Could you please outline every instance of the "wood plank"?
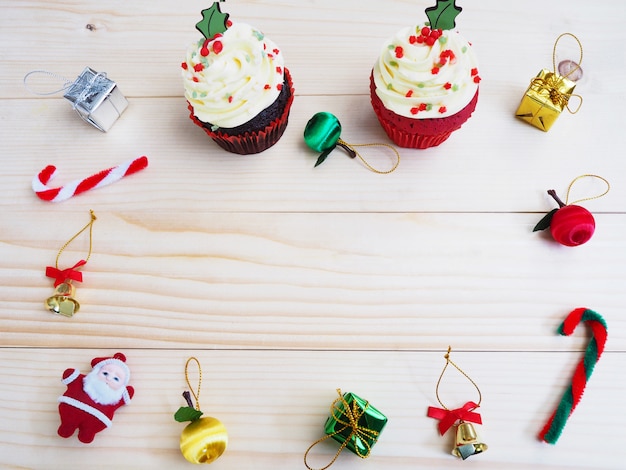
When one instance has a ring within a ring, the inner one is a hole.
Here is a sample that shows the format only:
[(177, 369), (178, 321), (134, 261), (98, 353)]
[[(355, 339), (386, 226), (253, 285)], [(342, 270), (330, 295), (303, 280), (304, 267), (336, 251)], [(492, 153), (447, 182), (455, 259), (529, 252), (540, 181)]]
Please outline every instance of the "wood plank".
[[(424, 151), (401, 149), (400, 169), (389, 175), (375, 175), (337, 149), (322, 166), (312, 168), (318, 155), (304, 145), (302, 134), (306, 123), (314, 113), (323, 110), (335, 113), (344, 124), (344, 139), (352, 143), (388, 142), (365, 96), (347, 96), (340, 100), (330, 97), (296, 97), (287, 131), (278, 144), (262, 154), (242, 157), (224, 152), (190, 121), (183, 98), (131, 100), (130, 108), (106, 135), (80, 120), (65, 100), (9, 100), (0, 110), (0, 138), (11, 164), (4, 172), (0, 203), (4, 213), (38, 207), (63, 212), (95, 208), (110, 210), (132, 203), (137, 211), (174, 210), (184, 206), (188, 211), (409, 212), (546, 212), (557, 206), (545, 191), (554, 188), (564, 199), (568, 184), (577, 176), (588, 173), (604, 176), (614, 183), (607, 197), (582, 204), (595, 213), (625, 211), (626, 187), (618, 183), (620, 175), (626, 172), (626, 161), (616, 157), (612, 148), (626, 147), (626, 135), (594, 124), (593, 138), (573, 139), (569, 135), (583, 135), (603, 107), (610, 107), (615, 96), (605, 94), (589, 104), (589, 114), (566, 116), (547, 134), (514, 118), (512, 112), (504, 114), (496, 96), (481, 95), (483, 108), (441, 147)], [(62, 185), (145, 154), (150, 160), (149, 169), (127, 180), (52, 207), (36, 200), (30, 188), (30, 181), (46, 166), (53, 163), (60, 171), (50, 186)], [(578, 182), (572, 191), (572, 200), (601, 193), (606, 187), (598, 179)], [(366, 148), (362, 154), (379, 168), (389, 168), (393, 160), (389, 152)]]
[[(120, 347), (197, 347), (355, 349), (438, 349), (450, 334), (462, 348), (520, 350), (552, 350), (561, 344), (554, 330), (572, 308), (587, 307), (601, 312), (612, 327), (610, 349), (623, 350), (626, 346), (623, 315), (624, 295), (620, 286), (626, 282), (624, 251), (620, 249), (626, 236), (626, 215), (598, 215), (598, 231), (589, 243), (572, 249), (557, 244), (546, 234), (531, 233), (536, 214), (364, 214), (237, 213), (101, 212), (94, 228), (94, 251), (75, 294), (83, 308), (72, 320), (49, 314), (42, 303), (52, 292), (52, 280), (44, 276), (45, 265), (53, 264), (58, 249), (87, 218), (87, 213), (59, 220), (58, 214), (40, 210), (29, 219), (4, 222), (0, 292), (10, 305), (0, 313), (0, 344), (16, 346), (106, 347), (113, 337)], [(71, 265), (88, 251), (88, 238), (82, 237), (61, 256), (60, 266)], [(35, 226), (51, 228), (42, 233)]]
[[(149, 468), (182, 468), (185, 464), (177, 445), (183, 425), (173, 421), (173, 412), (185, 403), (180, 395), (187, 387), (184, 380), (184, 361), (195, 354), (203, 365), (202, 410), (224, 422), (230, 437), (226, 453), (211, 466), (220, 469), (262, 468), (285, 469), (301, 468), (304, 450), (323, 435), (323, 426), (338, 388), (358, 394), (387, 415), (389, 421), (369, 459), (363, 462), (346, 450), (331, 468), (348, 469), (357, 465), (392, 469), (449, 468), (455, 463), (450, 436), (438, 436), (435, 421), (425, 417), (427, 406), (436, 406), (435, 385), (443, 364), (443, 352), (315, 351), (125, 350), (136, 394), (131, 404), (117, 411), (111, 428), (99, 433), (91, 445), (80, 444), (75, 437), (65, 440), (55, 435), (59, 422), (56, 400), (65, 390), (59, 379), (64, 369), (71, 366), (87, 373), (91, 358), (112, 354), (115, 350), (29, 349), (20, 350), (0, 349), (0, 388), (4, 397), (19, 395), (19, 399), (6, 401), (0, 426), (0, 464), (5, 468), (39, 467), (44, 458), (47, 468)], [(504, 353), (495, 351), (471, 352), (456, 351), (453, 359), (476, 380), (483, 394), (481, 435), (490, 449), (463, 464), (487, 469), (508, 468), (535, 468), (542, 469), (573, 468), (618, 469), (622, 460), (613, 445), (621, 427), (620, 394), (615, 393), (615, 371), (625, 366), (623, 354), (607, 354), (600, 362), (582, 401), (568, 423), (559, 442), (555, 446), (539, 443), (536, 437), (571, 376), (579, 353), (563, 352)], [(477, 399), (475, 390), (458, 373), (445, 376), (440, 396), (454, 405)], [(339, 445), (326, 441), (313, 449), (311, 463), (329, 462)], [(582, 439), (594, 440), (593, 450), (581, 444)]]
[[(201, 18), (198, 3), (163, 1), (158, 4), (112, 0), (104, 4), (68, 0), (61, 2), (26, 1), (1, 3), (0, 28), (3, 33), (2, 63), (7, 65), (0, 69), (0, 98), (31, 97), (21, 84), (22, 77), (31, 70), (49, 70), (73, 79), (88, 65), (109, 74), (129, 97), (180, 96), (182, 89), (178, 67), (188, 44), (200, 38), (194, 26)], [(614, 0), (551, 2), (508, 1), (505, 8), (499, 0), (484, 0), (478, 5), (466, 6), (458, 20), (459, 27), (476, 48), (485, 79), (483, 85), (485, 90), (493, 87), (514, 97), (514, 107), (533, 76), (543, 67), (551, 68), (552, 45), (559, 34), (568, 30), (579, 35), (585, 50), (586, 93), (619, 94), (626, 75), (623, 67), (616, 66), (615, 55), (605, 53), (608, 44), (622, 44), (626, 39), (626, 33), (621, 26), (626, 19), (626, 11), (614, 7)], [(423, 10), (430, 4), (402, 1), (386, 2), (383, 15), (379, 4), (362, 2), (325, 0), (291, 3), (278, 0), (231, 2), (224, 9), (236, 20), (252, 24), (270, 36), (283, 50), (300, 95), (348, 95), (367, 92), (369, 71), (384, 41), (402, 27), (427, 20)]]

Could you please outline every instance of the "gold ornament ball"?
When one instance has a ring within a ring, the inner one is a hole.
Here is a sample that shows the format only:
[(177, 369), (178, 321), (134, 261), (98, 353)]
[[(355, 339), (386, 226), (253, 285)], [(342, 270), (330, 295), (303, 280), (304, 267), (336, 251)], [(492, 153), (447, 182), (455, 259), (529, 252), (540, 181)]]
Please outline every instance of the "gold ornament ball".
[(220, 421), (212, 417), (204, 417), (196, 420), (187, 425), (181, 434), (180, 443), (180, 448), (183, 455), (189, 462), (198, 464), (203, 463), (209, 464), (221, 456), (225, 450), (228, 442), (228, 437), (226, 429)]

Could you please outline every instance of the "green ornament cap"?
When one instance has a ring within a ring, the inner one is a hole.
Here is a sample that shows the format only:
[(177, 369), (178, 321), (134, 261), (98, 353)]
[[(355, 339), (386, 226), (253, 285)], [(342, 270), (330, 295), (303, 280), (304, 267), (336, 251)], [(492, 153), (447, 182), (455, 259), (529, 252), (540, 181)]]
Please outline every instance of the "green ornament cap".
[(202, 20), (196, 24), (196, 29), (207, 39), (212, 39), (215, 35), (224, 33), (228, 28), (227, 22), (229, 17), (229, 13), (222, 13), (220, 7), (219, 2), (214, 2), (210, 8), (202, 10), (203, 21)]
[(457, 6), (455, 2), (457, 0), (437, 0), (436, 5), (425, 9), (425, 12), (429, 20), (431, 29), (435, 29), (450, 30), (455, 28), (455, 19), (463, 9)]
[(330, 113), (326, 112), (318, 112), (310, 119), (305, 127), (304, 134), (304, 141), (308, 147), (317, 152), (322, 152), (314, 166), (319, 166), (336, 146), (340, 138), (342, 127), (337, 117)]

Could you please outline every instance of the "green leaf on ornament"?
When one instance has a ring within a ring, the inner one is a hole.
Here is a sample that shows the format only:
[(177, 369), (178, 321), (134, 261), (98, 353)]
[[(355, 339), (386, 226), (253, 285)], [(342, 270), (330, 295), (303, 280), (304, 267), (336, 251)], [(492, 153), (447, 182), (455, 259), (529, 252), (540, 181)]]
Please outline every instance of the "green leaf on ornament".
[(218, 2), (214, 2), (211, 7), (202, 11), (203, 20), (202, 20), (196, 24), (196, 29), (203, 34), (206, 39), (212, 39), (217, 33), (223, 33), (228, 29), (227, 22), (229, 14), (225, 13), (222, 13)]
[(548, 213), (539, 221), (535, 227), (534, 226), (533, 232), (545, 230), (550, 227), (550, 224), (552, 219), (554, 215), (558, 210), (558, 208), (554, 209)]
[(315, 167), (316, 167), (323, 163), (331, 152), (335, 149), (335, 146), (332, 146), (332, 147), (324, 151), (318, 158), (314, 166)]
[(457, 6), (454, 0), (437, 0), (436, 5), (432, 7), (426, 8), (425, 12), (430, 22), (431, 29), (435, 29), (450, 30), (455, 28), (455, 19), (462, 10), (462, 8)]
[(174, 416), (175, 420), (178, 422), (197, 421), (204, 413), (191, 407), (182, 407), (177, 410)]

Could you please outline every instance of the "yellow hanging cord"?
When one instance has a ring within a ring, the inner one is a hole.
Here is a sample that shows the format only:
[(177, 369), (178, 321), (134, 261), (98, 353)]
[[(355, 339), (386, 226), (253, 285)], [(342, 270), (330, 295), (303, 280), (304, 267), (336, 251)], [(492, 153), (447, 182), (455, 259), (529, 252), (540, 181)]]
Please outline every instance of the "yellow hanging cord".
[[(200, 364), (197, 358), (191, 356), (187, 361), (185, 367), (185, 378), (188, 386), (195, 400), (195, 406), (196, 410), (200, 411), (200, 407), (199, 398), (201, 390), (202, 380), (202, 372)], [(197, 393), (193, 388), (190, 382), (189, 377), (189, 365), (191, 361), (195, 361), (197, 365), (198, 371), (198, 382)]]
[(580, 51), (580, 57), (578, 62), (576, 63), (577, 67), (570, 70), (568, 74), (562, 78), (566, 78), (570, 75), (577, 70), (581, 68), (580, 65), (583, 59), (583, 48), (581, 43), (575, 35), (571, 33), (563, 33), (557, 38), (553, 47), (553, 69), (555, 74), (558, 74), (557, 70), (556, 61), (556, 51), (558, 43), (561, 38), (565, 36), (569, 36), (573, 38), (578, 44)]
[[(565, 205), (572, 204), (576, 204), (585, 201), (593, 200), (602, 197), (607, 194), (610, 190), (610, 183), (604, 178), (600, 176), (593, 174), (585, 174), (577, 177), (569, 184), (567, 191)], [(579, 199), (571, 203), (568, 203), (571, 189), (573, 185), (579, 180), (586, 177), (597, 178), (601, 180), (605, 183), (607, 187), (605, 191), (598, 195), (590, 197)]]
[(476, 383), (458, 366), (450, 359), (451, 347), (450, 345), (447, 352), (444, 356), (446, 363), (443, 369), (437, 382), (436, 389), (436, 397), (439, 403), (444, 410), (450, 410), (443, 403), (439, 395), (439, 388), (443, 377), (448, 365), (451, 365), (459, 371), (476, 389), (479, 397), (477, 405), (480, 406), (482, 399), (482, 395), (480, 390)]
[[(363, 164), (371, 171), (378, 174), (387, 174), (391, 173), (396, 170), (400, 162), (400, 155), (396, 148), (388, 144), (382, 143), (358, 144), (349, 144), (342, 139), (338, 139), (337, 144), (341, 146), (352, 154), (360, 159)], [(376, 169), (367, 162), (354, 147), (371, 147), (373, 146), (379, 146), (386, 147), (390, 149), (395, 153), (396, 157), (395, 163), (391, 169), (385, 171)]]
[(88, 254), (85, 260), (85, 264), (89, 259), (92, 252), (92, 236), (93, 224), (97, 219), (95, 215), (93, 210), (90, 210), (90, 222), (86, 225), (69, 240), (62, 246), (57, 255), (55, 263), (55, 267), (59, 270), (59, 260), (62, 253), (67, 247), (71, 243), (80, 235), (89, 228), (89, 249)]

